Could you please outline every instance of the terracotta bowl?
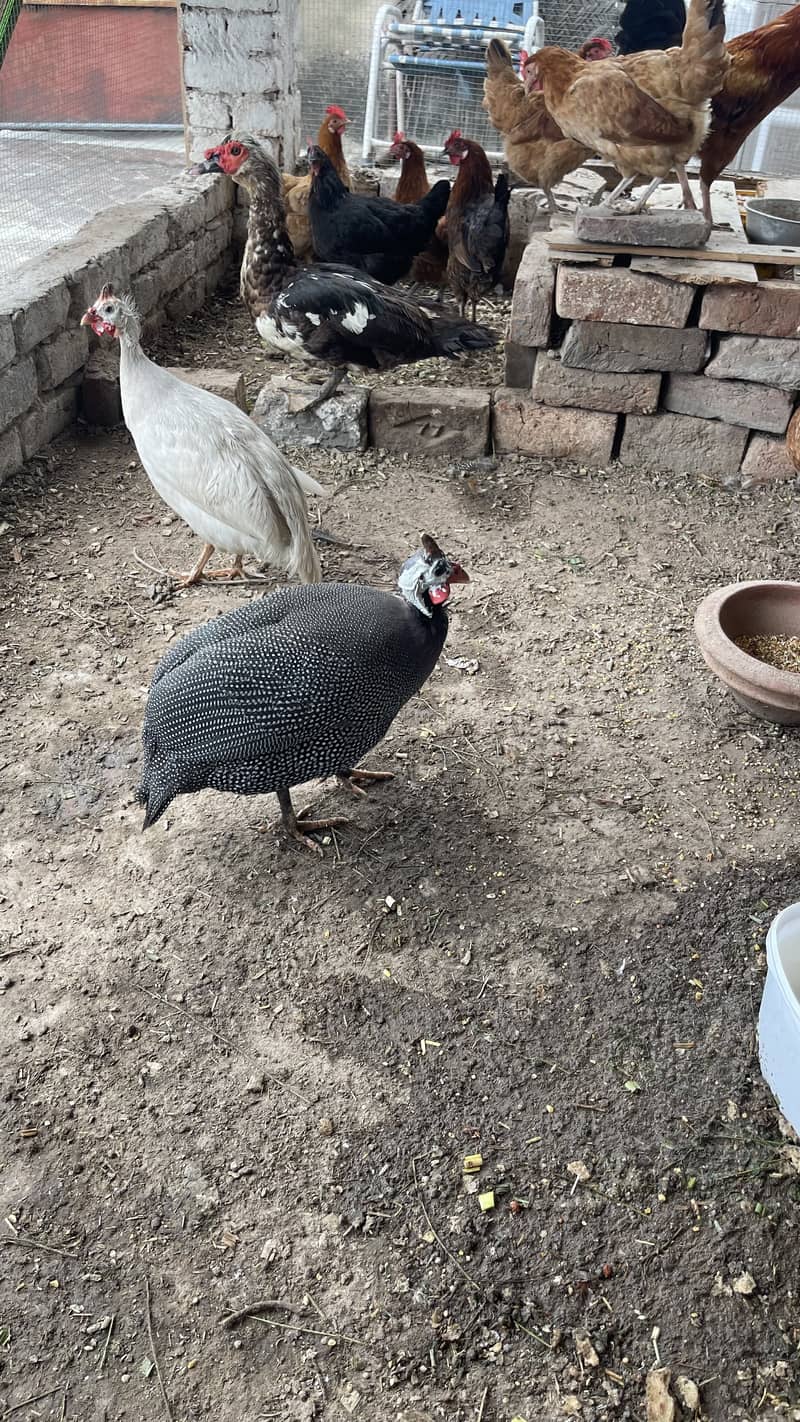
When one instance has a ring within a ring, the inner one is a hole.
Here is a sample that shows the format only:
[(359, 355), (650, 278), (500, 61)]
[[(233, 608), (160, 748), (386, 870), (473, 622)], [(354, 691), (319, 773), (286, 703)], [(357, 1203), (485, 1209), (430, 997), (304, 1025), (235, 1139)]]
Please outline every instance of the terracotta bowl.
[(760, 718), (786, 725), (800, 725), (800, 673), (788, 672), (771, 666), (748, 654), (736, 645), (736, 638), (751, 635), (781, 635), (800, 636), (800, 583), (775, 581), (753, 581), (729, 585), (713, 592), (702, 602), (695, 615), (695, 632), (705, 661), (744, 708)]

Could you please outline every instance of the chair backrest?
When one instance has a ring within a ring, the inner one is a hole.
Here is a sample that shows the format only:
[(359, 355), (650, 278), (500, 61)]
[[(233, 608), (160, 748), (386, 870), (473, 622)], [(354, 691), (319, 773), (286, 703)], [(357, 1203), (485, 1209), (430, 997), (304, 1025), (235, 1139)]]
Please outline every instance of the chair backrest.
[(533, 12), (533, 0), (416, 0), (412, 22), (450, 26), (506, 27), (511, 26), (523, 28)]

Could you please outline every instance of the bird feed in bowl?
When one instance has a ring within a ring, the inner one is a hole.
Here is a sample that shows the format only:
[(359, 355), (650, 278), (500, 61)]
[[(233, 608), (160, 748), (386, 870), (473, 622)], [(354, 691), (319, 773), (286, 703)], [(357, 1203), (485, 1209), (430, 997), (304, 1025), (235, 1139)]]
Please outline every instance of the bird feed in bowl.
[(737, 638), (736, 643), (744, 652), (760, 661), (784, 671), (800, 674), (800, 636), (777, 635), (748, 635)]

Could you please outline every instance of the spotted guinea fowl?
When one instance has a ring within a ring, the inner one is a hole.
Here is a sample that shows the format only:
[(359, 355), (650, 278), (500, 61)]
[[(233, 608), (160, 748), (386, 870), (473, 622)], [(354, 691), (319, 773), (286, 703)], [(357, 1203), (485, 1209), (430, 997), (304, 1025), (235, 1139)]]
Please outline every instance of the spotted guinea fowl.
[(193, 570), (180, 578), (180, 587), (199, 581), (215, 548), (234, 556), (233, 568), (217, 569), (207, 577), (242, 577), (242, 560), (246, 555), (269, 564), (306, 583), (320, 580), (320, 568), (309, 530), (304, 492), (323, 496), (325, 490), (300, 469), (294, 469), (249, 416), (229, 401), (186, 382), (146, 357), (140, 344), (140, 320), (132, 298), (116, 294), (108, 284), (80, 321), (99, 335), (120, 339), (120, 385), (124, 418), (146, 472), (158, 494), (204, 542), (203, 550)]
[(447, 312), (434, 313), (404, 293), (384, 285), (361, 271), (332, 264), (297, 265), (287, 230), (280, 175), (274, 161), (253, 137), (237, 132), (212, 149), (192, 171), (225, 173), (247, 190), (250, 200), (247, 243), (241, 269), (240, 292), (262, 340), (269, 348), (304, 362), (334, 367), (330, 376), (306, 409), (312, 409), (330, 397), (349, 368), (383, 370), (434, 357), (458, 359), (496, 344), (496, 334), (486, 327), (472, 325)]
[(195, 629), (167, 652), (156, 669), (147, 704), (143, 731), (144, 769), (137, 799), (146, 806), (144, 829), (155, 823), (176, 796), (209, 788), (246, 795), (276, 792), (284, 825), (291, 836), (315, 852), (322, 853), (309, 834), (345, 823), (341, 818), (315, 820), (293, 812), (290, 787), (334, 774), (358, 795), (359, 783), (392, 778), (389, 773), (357, 770), (358, 761), (381, 740), (405, 703), (418, 691), (434, 669), (446, 639), (448, 622), (445, 608), (451, 584), (470, 581), (460, 565), (443, 553), (433, 538), (425, 534), (421, 548), (404, 563), (398, 578), (399, 596), (358, 584), (331, 583), (281, 589)]

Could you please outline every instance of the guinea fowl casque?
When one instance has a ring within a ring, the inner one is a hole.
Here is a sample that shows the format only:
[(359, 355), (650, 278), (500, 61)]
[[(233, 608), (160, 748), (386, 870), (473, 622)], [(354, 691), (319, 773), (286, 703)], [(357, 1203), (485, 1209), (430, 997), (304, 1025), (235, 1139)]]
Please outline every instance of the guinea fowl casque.
[(194, 569), (180, 578), (182, 587), (198, 582), (215, 548), (234, 556), (234, 566), (204, 576), (241, 577), (244, 556), (269, 564), (306, 583), (320, 580), (320, 569), (308, 525), (304, 492), (323, 496), (325, 490), (301, 470), (294, 469), (249, 416), (224, 398), (193, 386), (151, 361), (141, 349), (139, 316), (130, 297), (116, 295), (108, 284), (80, 321), (100, 336), (118, 337), (120, 344), (120, 383), (123, 414), (148, 477), (161, 498), (203, 540), (204, 548)]
[(241, 269), (240, 292), (261, 338), (269, 348), (304, 362), (333, 367), (332, 373), (306, 409), (317, 407), (332, 394), (349, 367), (385, 371), (400, 365), (434, 357), (457, 359), (497, 343), (493, 331), (424, 308), (406, 294), (386, 286), (357, 270), (329, 265), (297, 266), (287, 231), (279, 171), (271, 158), (252, 136), (236, 133), (206, 153), (205, 161), (195, 167), (194, 172), (224, 172), (249, 191), (248, 237)]
[(320, 148), (312, 146), (308, 154), (312, 177), (309, 212), (314, 250), (322, 262), (339, 263), (363, 270), (377, 280), (390, 284), (407, 275), (416, 256), (427, 246), (448, 204), (450, 184), (442, 179), (416, 202), (400, 205), (387, 198), (351, 194), (344, 186), (327, 156)]
[(358, 584), (326, 583), (311, 587), (280, 589), (193, 630), (165, 654), (154, 673), (143, 726), (144, 768), (137, 799), (146, 806), (144, 829), (155, 823), (176, 796), (209, 788), (246, 795), (276, 792), (284, 825), (291, 836), (319, 854), (321, 850), (309, 835), (346, 823), (339, 817), (320, 820), (294, 814), (290, 788), (313, 779), (335, 775), (358, 795), (360, 782), (393, 778), (389, 773), (359, 770), (357, 762), (383, 738), (400, 710), (432, 674), (446, 640), (448, 621), (445, 607), (453, 583), (469, 582), (468, 575), (425, 534), (422, 548), (406, 561), (398, 577), (399, 596)]
[(493, 184), (491, 167), (484, 151), (477, 142), (463, 138), (459, 130), (454, 130), (445, 142), (444, 150), (451, 163), (458, 168), (458, 176), (452, 190), (447, 211), (447, 228), (449, 251), (447, 274), (451, 289), (460, 301), (462, 317), (469, 299), (472, 309), (472, 322), (476, 320), (476, 303), (499, 282), (509, 240), (508, 210), (510, 191), (507, 176), (502, 172)]

